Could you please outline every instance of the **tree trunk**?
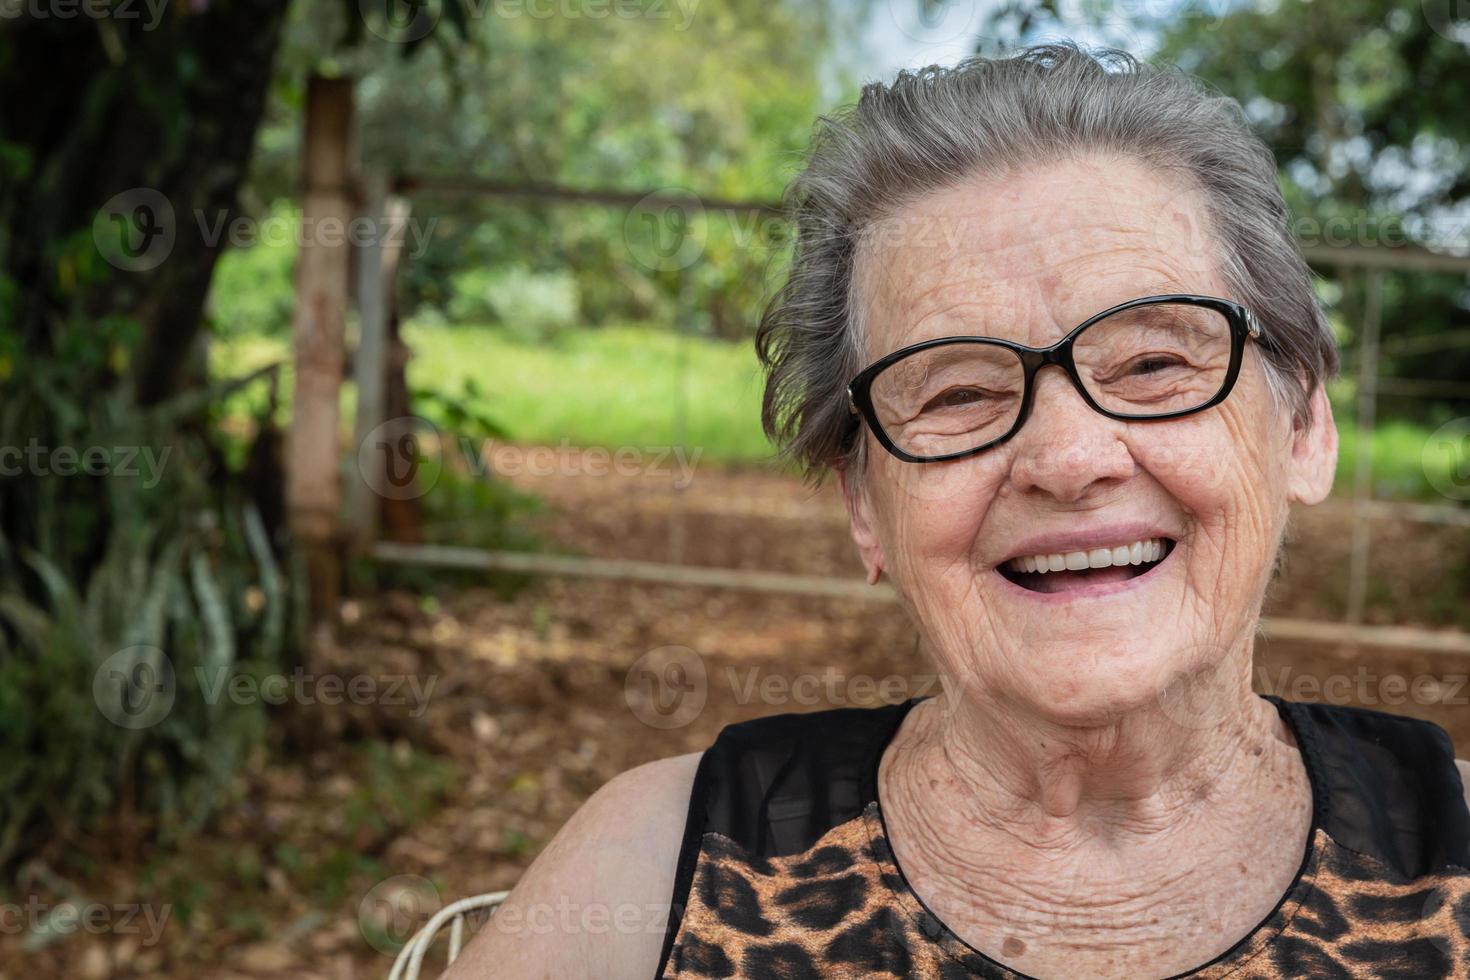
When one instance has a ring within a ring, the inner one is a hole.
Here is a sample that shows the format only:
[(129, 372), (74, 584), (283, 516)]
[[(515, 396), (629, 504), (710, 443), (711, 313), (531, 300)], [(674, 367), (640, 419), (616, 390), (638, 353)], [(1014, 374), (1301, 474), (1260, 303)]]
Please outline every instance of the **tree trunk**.
[[(7, 318), (22, 339), (22, 350), (42, 354), (55, 350), (67, 321), (130, 316), (140, 326), (127, 377), (138, 404), (154, 404), (180, 389), (187, 353), (201, 329), (201, 314), (215, 260), (224, 244), (266, 95), (287, 0), (208, 0), (161, 8), (157, 25), (143, 3), (121, 8), (137, 16), (18, 18), (3, 25), (4, 56), (0, 61), (0, 224), (0, 273), (12, 280)], [(143, 249), (118, 265), (110, 250), (128, 232)]]
[[(21, 373), (36, 363), (63, 369), (51, 398), (90, 416), (102, 396), (120, 391), (136, 405), (156, 405), (196, 380), (202, 312), (214, 264), (225, 243), (270, 81), (287, 0), (195, 0), (185, 5), (156, 5), (134, 4), (111, 7), (109, 17), (32, 15), (32, 5), (0, 23), (0, 320), (0, 353), (15, 359)], [(94, 485), (72, 479), (55, 485), (58, 514), (88, 513), (89, 526), (41, 527), (37, 481), (0, 482), (0, 538), (16, 546), (60, 541), (65, 573), (83, 582), (114, 519)], [(45, 444), (59, 434), (37, 428), (57, 424), (40, 415), (24, 432)]]

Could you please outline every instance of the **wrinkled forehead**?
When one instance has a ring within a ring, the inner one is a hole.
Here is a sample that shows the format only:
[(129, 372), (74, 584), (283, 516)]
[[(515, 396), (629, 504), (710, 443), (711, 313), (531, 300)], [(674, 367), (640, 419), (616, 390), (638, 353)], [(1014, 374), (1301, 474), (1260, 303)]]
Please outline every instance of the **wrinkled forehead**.
[(1222, 295), (1215, 244), (1201, 192), (1169, 174), (1132, 159), (1087, 159), (1030, 168), (1000, 179), (977, 179), (920, 197), (867, 229), (855, 258), (854, 299), (866, 354), (870, 360), (909, 344), (941, 336), (968, 334), (1002, 337), (1033, 346), (1048, 345), (1094, 313), (1137, 296), (1176, 292)]

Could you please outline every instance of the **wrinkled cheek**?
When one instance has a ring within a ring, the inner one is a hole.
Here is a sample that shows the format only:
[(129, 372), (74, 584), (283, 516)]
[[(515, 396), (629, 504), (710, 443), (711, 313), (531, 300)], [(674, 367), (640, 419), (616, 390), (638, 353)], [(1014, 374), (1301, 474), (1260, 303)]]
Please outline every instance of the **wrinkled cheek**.
[(984, 502), (994, 491), (994, 466), (983, 456), (941, 463), (907, 463), (888, 457), (880, 470), (891, 512), (897, 515), (922, 511), (956, 515), (957, 520), (984, 510)]
[(971, 459), (941, 464), (909, 464), (890, 469), (884, 491), (882, 531), (887, 562), (892, 572), (913, 589), (938, 587), (941, 580), (970, 575), (976, 563), (974, 554), (981, 524), (995, 493), (993, 483)]
[(1163, 487), (1186, 504), (1193, 498), (1203, 504), (1210, 496), (1219, 494), (1221, 489), (1239, 480), (1243, 471), (1241, 455), (1231, 438), (1224, 438), (1219, 426), (1190, 425), (1186, 419), (1155, 426), (1177, 426), (1172, 431), (1157, 433), (1163, 438), (1149, 438), (1146, 430), (1136, 431), (1131, 447), (1135, 460)]
[(944, 464), (899, 464), (884, 473), (880, 536), (890, 577), (903, 595), (931, 645), (941, 648), (966, 643), (986, 603), (981, 567), (975, 552), (980, 526), (995, 495), (995, 479), (976, 459)]

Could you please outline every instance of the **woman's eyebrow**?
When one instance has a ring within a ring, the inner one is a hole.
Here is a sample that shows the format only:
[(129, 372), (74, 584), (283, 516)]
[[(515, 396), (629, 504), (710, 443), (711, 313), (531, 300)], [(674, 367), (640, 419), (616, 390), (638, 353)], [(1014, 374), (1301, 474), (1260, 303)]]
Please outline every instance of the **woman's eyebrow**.
[(1139, 298), (1147, 296), (1181, 294), (1200, 294), (1207, 291), (1189, 288), (1177, 281), (1171, 280), (1165, 281), (1157, 280), (1149, 283), (1141, 290), (1137, 292), (1135, 298)]

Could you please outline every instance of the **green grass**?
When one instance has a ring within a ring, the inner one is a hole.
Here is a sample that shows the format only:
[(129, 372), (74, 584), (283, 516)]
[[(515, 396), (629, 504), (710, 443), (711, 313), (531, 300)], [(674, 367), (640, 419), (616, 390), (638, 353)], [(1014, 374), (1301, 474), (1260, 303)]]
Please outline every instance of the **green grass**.
[[(1448, 504), (1431, 483), (1422, 457), (1426, 441), (1433, 430), (1406, 422), (1392, 421), (1380, 424), (1374, 429), (1371, 447), (1373, 455), (1372, 481), (1374, 496), (1381, 499), (1416, 499)], [(1340, 443), (1338, 468), (1335, 489), (1338, 494), (1350, 495), (1354, 484), (1358, 453), (1358, 434), (1350, 412), (1339, 412), (1337, 416)], [(1435, 465), (1441, 458), (1431, 453), (1430, 465)], [(1448, 458), (1442, 460), (1443, 468), (1448, 468)]]
[[(404, 334), (415, 355), (409, 366), (409, 384), (450, 393), (462, 390), (466, 381), (475, 380), (483, 394), (478, 408), (507, 430), (516, 441), (615, 447), (669, 446), (680, 442), (709, 461), (746, 462), (770, 458), (772, 451), (759, 426), (760, 376), (752, 345), (678, 336), (667, 330), (630, 326), (566, 332), (551, 343), (523, 343), (490, 326), (410, 326)], [(675, 427), (682, 387), (685, 433), (680, 440)]]
[[(752, 344), (686, 337), (644, 325), (569, 331), (554, 340), (537, 343), (518, 340), (496, 327), (410, 324), (403, 331), (413, 356), (408, 369), (410, 386), (457, 397), (472, 380), (479, 388), (472, 409), (491, 418), (517, 442), (609, 447), (666, 447), (679, 441), (706, 462), (745, 463), (770, 459), (774, 452), (760, 429), (760, 374)], [(217, 341), (210, 352), (215, 377), (232, 377), (272, 361), (291, 358), (286, 339), (249, 336)], [(227, 401), (226, 415), (247, 416), (257, 410), (264, 396), (262, 384)], [(676, 420), (681, 386), (685, 410), (683, 439), (678, 441)], [(350, 424), (352, 400), (344, 390), (343, 425)], [(290, 391), (290, 368), (282, 375), (283, 393)]]

